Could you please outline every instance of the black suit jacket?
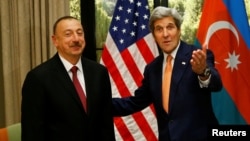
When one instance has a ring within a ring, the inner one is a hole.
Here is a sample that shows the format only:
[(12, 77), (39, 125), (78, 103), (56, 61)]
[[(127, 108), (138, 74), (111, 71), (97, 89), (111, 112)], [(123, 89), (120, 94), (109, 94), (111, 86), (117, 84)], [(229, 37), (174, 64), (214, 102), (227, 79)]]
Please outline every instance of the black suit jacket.
[(198, 76), (192, 71), (190, 61), (193, 50), (198, 49), (181, 41), (180, 47), (177, 52), (173, 68), (173, 71), (171, 80), (169, 104), (169, 113), (165, 112), (162, 105), (162, 75), (163, 53), (154, 59), (150, 64), (146, 66), (144, 73), (144, 78), (140, 87), (135, 92), (135, 96), (122, 99), (117, 98), (113, 98), (114, 116), (124, 116), (135, 112), (141, 110), (153, 102), (155, 108), (158, 125), (159, 137), (159, 141), (203, 141), (207, 140), (208, 132), (209, 127), (218, 123), (213, 112), (211, 101), (211, 92), (220, 90), (222, 87), (220, 76), (214, 66), (214, 58), (213, 54), (209, 49), (207, 52), (207, 63), (211, 70), (211, 79), (208, 88), (201, 88), (199, 84)]
[(114, 132), (113, 120), (111, 112), (111, 90), (109, 76), (105, 67), (93, 61), (82, 58), (82, 65), (85, 79), (88, 113), (85, 112), (72, 82), (63, 64), (60, 59), (58, 53), (54, 57), (30, 71), (27, 75), (22, 88), (22, 111), (21, 115), (22, 137), (22, 141), (96, 141), (100, 140), (105, 141), (115, 141)]

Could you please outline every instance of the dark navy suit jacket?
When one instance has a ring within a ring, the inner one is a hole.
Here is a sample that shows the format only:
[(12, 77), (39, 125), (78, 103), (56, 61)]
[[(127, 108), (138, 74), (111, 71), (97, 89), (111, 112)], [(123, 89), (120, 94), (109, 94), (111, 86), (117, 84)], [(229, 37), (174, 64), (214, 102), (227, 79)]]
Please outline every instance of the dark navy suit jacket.
[(211, 70), (211, 79), (208, 88), (201, 88), (199, 84), (198, 75), (192, 71), (190, 61), (193, 50), (198, 49), (191, 45), (181, 42), (179, 49), (178, 49), (174, 63), (170, 89), (169, 110), (168, 114), (165, 112), (162, 105), (162, 76), (163, 54), (161, 54), (145, 67), (144, 74), (144, 78), (142, 81), (142, 85), (135, 91), (134, 96), (121, 99), (117, 98), (113, 98), (113, 116), (124, 116), (143, 109), (153, 103), (155, 110), (158, 124), (159, 138), (160, 141), (203, 141), (207, 140), (209, 126), (218, 124), (217, 120), (213, 112), (211, 101), (211, 92), (220, 90), (222, 87), (220, 76), (214, 66), (214, 55), (209, 49), (207, 52), (207, 63)]
[(83, 108), (72, 81), (69, 76), (63, 64), (60, 59), (57, 53), (53, 58), (35, 68), (28, 73), (23, 85), (22, 94), (22, 114), (21, 118), (22, 132), (22, 141), (115, 141), (113, 118), (111, 111), (112, 105), (111, 97), (112, 99), (109, 76), (106, 68), (103, 66), (85, 58), (82, 58), (82, 63), (86, 88), (88, 113), (87, 111), (87, 115)]

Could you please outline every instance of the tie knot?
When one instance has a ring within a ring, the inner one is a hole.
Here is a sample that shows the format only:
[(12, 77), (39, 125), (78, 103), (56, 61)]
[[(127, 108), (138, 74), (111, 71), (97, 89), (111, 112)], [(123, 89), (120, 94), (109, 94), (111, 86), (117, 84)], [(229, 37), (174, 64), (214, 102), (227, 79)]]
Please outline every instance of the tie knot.
[(171, 62), (172, 58), (171, 54), (170, 56), (169, 54), (167, 57), (167, 63)]
[(73, 66), (71, 69), (72, 74), (73, 73), (76, 73), (78, 68), (76, 67), (78, 66)]

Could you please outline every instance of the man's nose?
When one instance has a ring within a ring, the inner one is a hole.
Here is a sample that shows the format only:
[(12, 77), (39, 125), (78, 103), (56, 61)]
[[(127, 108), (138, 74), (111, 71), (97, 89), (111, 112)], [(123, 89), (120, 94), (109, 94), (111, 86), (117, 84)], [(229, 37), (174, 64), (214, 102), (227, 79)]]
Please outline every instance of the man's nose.
[(169, 36), (167, 35), (169, 34), (167, 29), (165, 27), (163, 30), (163, 36), (165, 37)]
[(72, 36), (72, 37), (74, 41), (78, 41), (79, 39), (79, 37), (77, 33), (74, 33)]

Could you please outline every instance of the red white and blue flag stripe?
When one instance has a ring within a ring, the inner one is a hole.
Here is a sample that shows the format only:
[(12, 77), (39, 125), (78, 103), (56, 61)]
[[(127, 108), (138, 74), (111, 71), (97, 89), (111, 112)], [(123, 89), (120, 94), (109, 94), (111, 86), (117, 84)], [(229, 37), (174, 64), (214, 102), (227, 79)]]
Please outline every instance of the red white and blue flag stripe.
[[(105, 65), (108, 69), (110, 75), (112, 88), (113, 97), (124, 97), (129, 96), (134, 94), (135, 89), (141, 85), (141, 80), (143, 79), (143, 75), (144, 67), (154, 59), (159, 53), (156, 45), (152, 35), (149, 30), (148, 25), (150, 13), (148, 4), (148, 0), (118, 0), (116, 4), (113, 16), (102, 54), (101, 58), (100, 63)], [(122, 117), (114, 118), (115, 125), (116, 141), (133, 141), (146, 140), (155, 141), (157, 140), (158, 132), (155, 114), (153, 105), (151, 105), (142, 111), (128, 116)]]

